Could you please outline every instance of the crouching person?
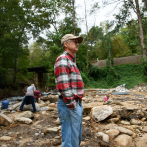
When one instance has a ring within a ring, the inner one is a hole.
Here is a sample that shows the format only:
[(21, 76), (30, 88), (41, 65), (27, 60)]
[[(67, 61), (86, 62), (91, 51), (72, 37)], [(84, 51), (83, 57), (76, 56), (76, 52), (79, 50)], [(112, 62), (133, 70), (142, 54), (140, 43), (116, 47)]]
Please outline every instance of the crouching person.
[(24, 104), (28, 103), (30, 100), (30, 104), (31, 103), (33, 108), (33, 112), (36, 112), (36, 109), (34, 99), (34, 93), (36, 89), (33, 83), (32, 85), (27, 88), (27, 91), (22, 103), (19, 109), (19, 111), (22, 111)]
[(7, 109), (9, 106), (9, 101), (5, 98), (3, 102), (2, 100), (2, 104), (1, 109)]

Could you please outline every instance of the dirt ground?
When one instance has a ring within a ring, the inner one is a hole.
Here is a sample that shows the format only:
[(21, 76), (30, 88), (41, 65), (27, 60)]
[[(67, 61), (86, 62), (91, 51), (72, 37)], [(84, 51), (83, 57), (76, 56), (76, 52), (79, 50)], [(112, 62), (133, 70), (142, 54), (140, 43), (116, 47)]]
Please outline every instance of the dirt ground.
[[(60, 127), (60, 123), (56, 120), (58, 119), (58, 115), (57, 108), (54, 107), (53, 111), (39, 112), (34, 114), (34, 116), (32, 124), (30, 125), (19, 123), (14, 123), (11, 125), (7, 127), (3, 126), (0, 126), (0, 137), (5, 136), (11, 136), (12, 138), (11, 140), (7, 141), (0, 141), (0, 146), (3, 147), (10, 147), (8, 146), (15, 147), (52, 147), (54, 146), (61, 147), (61, 130), (57, 132), (51, 133), (47, 133), (44, 131), (48, 128)], [(83, 120), (82, 140), (81, 145), (80, 147), (115, 147), (115, 143), (111, 140), (107, 143), (101, 140), (103, 139), (95, 136), (95, 132), (97, 132), (97, 128), (98, 128), (98, 132), (103, 132), (105, 128), (105, 125), (109, 124), (107, 120), (100, 122), (96, 122), (95, 120), (92, 119), (88, 120)], [(109, 99), (113, 99), (115, 101), (120, 102), (126, 106), (127, 107), (134, 107), (133, 103), (128, 103), (132, 100), (132, 95), (114, 95)], [(136, 137), (133, 141), (133, 143), (128, 147), (147, 147), (147, 133), (143, 133), (141, 137)], [(84, 105), (89, 106), (96, 106), (103, 105), (103, 102), (98, 100), (94, 100), (96, 101), (89, 101), (89, 102), (84, 104)], [(15, 116), (16, 116), (22, 112), (14, 112), (16, 113), (7, 114), (7, 115), (10, 119), (14, 120)], [(145, 92), (133, 92), (133, 94), (147, 96), (147, 91)], [(140, 102), (141, 108), (144, 104), (144, 108), (146, 107), (147, 99), (144, 100)], [(83, 118), (91, 115), (88, 113), (83, 113)], [(114, 107), (119, 109), (120, 105), (113, 105), (110, 107)], [(103, 96), (98, 96), (99, 99), (102, 99)], [(137, 98), (137, 96), (133, 96), (133, 98)], [(96, 97), (92, 99), (97, 99)], [(124, 98), (123, 100), (120, 98)]]
[[(44, 133), (46, 128), (51, 128), (60, 126), (60, 124), (58, 123), (56, 123), (56, 121), (58, 117), (57, 109), (53, 109), (55, 110), (48, 112), (44, 114), (42, 114), (42, 112), (35, 114), (33, 119), (33, 123), (30, 125), (18, 123), (17, 124), (13, 124), (8, 127), (1, 126), (0, 129), (0, 137), (3, 136), (9, 135), (9, 136), (13, 137), (13, 139), (9, 141), (0, 141), (0, 146), (5, 147), (11, 146), (12, 147), (46, 147), (61, 146), (61, 131), (60, 131), (56, 133)], [(95, 128), (99, 124), (91, 120), (87, 121), (83, 120), (84, 126), (83, 124), (82, 140), (81, 147), (96, 147), (100, 146), (102, 147), (106, 147), (108, 146), (113, 147), (113, 143), (111, 141), (109, 145), (108, 143), (103, 142), (101, 138), (95, 138), (94, 134), (95, 130), (92, 128)], [(21, 112), (17, 112), (15, 113), (6, 115), (9, 117), (9, 118), (13, 120), (15, 116), (16, 116)], [(83, 115), (83, 117), (87, 116), (88, 115)], [(99, 127), (100, 131), (102, 128)]]

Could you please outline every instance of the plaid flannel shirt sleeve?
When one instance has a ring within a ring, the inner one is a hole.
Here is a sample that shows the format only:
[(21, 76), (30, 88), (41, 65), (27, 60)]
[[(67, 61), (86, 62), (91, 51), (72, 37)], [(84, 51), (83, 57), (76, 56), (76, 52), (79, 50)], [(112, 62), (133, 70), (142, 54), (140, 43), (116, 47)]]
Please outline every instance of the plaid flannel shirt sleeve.
[(68, 59), (66, 58), (59, 58), (58, 60), (57, 58), (54, 69), (55, 79), (56, 85), (56, 89), (62, 94), (64, 102), (65, 102), (69, 109), (75, 109), (77, 106), (77, 104), (74, 98), (74, 94), (72, 92), (71, 88), (70, 84), (71, 85), (69, 76), (70, 68), (70, 64), (68, 63)]

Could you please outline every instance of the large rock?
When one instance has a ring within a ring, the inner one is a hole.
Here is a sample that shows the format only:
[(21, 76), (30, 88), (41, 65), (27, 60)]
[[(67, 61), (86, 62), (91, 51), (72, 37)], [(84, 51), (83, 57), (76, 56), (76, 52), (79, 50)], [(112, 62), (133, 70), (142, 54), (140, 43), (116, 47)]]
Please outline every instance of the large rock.
[(110, 121), (109, 122), (113, 123), (117, 123), (119, 120), (119, 118), (112, 118), (108, 120)]
[(2, 136), (1, 138), (0, 136), (0, 140), (3, 141), (8, 141), (12, 139), (12, 137), (8, 136)]
[(139, 125), (143, 122), (142, 121), (135, 119), (131, 119), (130, 121), (131, 125)]
[[(33, 111), (33, 109), (32, 104), (28, 104), (30, 105), (24, 105), (23, 109), (21, 110), (27, 111), (28, 110)], [(40, 106), (36, 103), (35, 102), (36, 111), (40, 111)]]
[(12, 108), (15, 109), (19, 106), (20, 106), (22, 102), (20, 102), (18, 103), (14, 104), (13, 103)]
[(34, 116), (34, 114), (30, 111), (26, 111), (22, 113), (17, 116), (17, 118), (22, 117), (29, 118), (33, 118)]
[(99, 132), (95, 135), (100, 136), (101, 136), (103, 140), (104, 141), (108, 143), (109, 141), (109, 136), (106, 134), (102, 132)]
[(59, 128), (57, 127), (53, 127), (55, 128), (48, 128), (45, 130), (44, 131), (45, 135), (47, 133), (55, 132), (55, 133), (59, 131)]
[(89, 121), (91, 118), (90, 116), (85, 116), (87, 117), (83, 117), (83, 120)]
[(121, 123), (122, 124), (126, 125), (130, 125), (130, 123), (131, 122), (122, 120)]
[(92, 108), (91, 112), (92, 118), (97, 120), (100, 121), (104, 120), (105, 119), (113, 113), (113, 111), (112, 107), (104, 105), (105, 106), (97, 106)]
[(48, 111), (49, 107), (41, 107), (40, 110), (43, 111)]
[(44, 100), (46, 100), (44, 101), (48, 100), (51, 102), (49, 103), (54, 103), (58, 101), (58, 97), (60, 96), (57, 95), (50, 95), (46, 96), (43, 96), (39, 99)]
[(116, 147), (128, 147), (132, 142), (132, 138), (130, 136), (123, 134), (120, 135), (115, 139), (116, 143), (118, 146)]
[(114, 139), (120, 132), (116, 129), (111, 129), (105, 132), (107, 133), (105, 134), (109, 135), (110, 139)]
[(131, 130), (121, 127), (117, 127), (114, 129), (116, 129), (122, 133), (130, 135), (134, 134), (133, 133)]
[(56, 103), (58, 101), (58, 97), (60, 96), (57, 95), (48, 95), (48, 99), (50, 102), (51, 103)]
[(113, 123), (111, 123), (106, 125), (105, 126), (106, 131), (107, 130), (114, 129), (117, 127), (118, 127), (118, 125)]
[(3, 125), (8, 126), (12, 123), (14, 122), (10, 119), (10, 118), (5, 115), (0, 113), (0, 125)]
[(22, 117), (18, 117), (20, 118), (15, 118), (16, 123), (17, 121), (20, 122), (27, 124), (31, 124), (32, 122), (32, 120), (28, 118)]
[(147, 126), (144, 126), (143, 130), (142, 131), (147, 133)]
[(48, 100), (48, 96), (43, 96), (39, 98), (41, 99), (39, 100)]

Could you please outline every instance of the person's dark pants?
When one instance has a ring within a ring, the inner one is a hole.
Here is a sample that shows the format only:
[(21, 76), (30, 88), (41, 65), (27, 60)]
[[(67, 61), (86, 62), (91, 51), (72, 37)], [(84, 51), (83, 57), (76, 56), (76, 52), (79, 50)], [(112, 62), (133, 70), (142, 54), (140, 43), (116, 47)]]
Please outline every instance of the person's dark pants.
[(34, 98), (34, 102), (37, 102), (38, 104), (38, 98)]
[(24, 105), (29, 99), (31, 103), (33, 108), (33, 112), (36, 112), (36, 109), (34, 101), (34, 97), (32, 96), (25, 96), (21, 105), (19, 109), (21, 112), (22, 110)]

